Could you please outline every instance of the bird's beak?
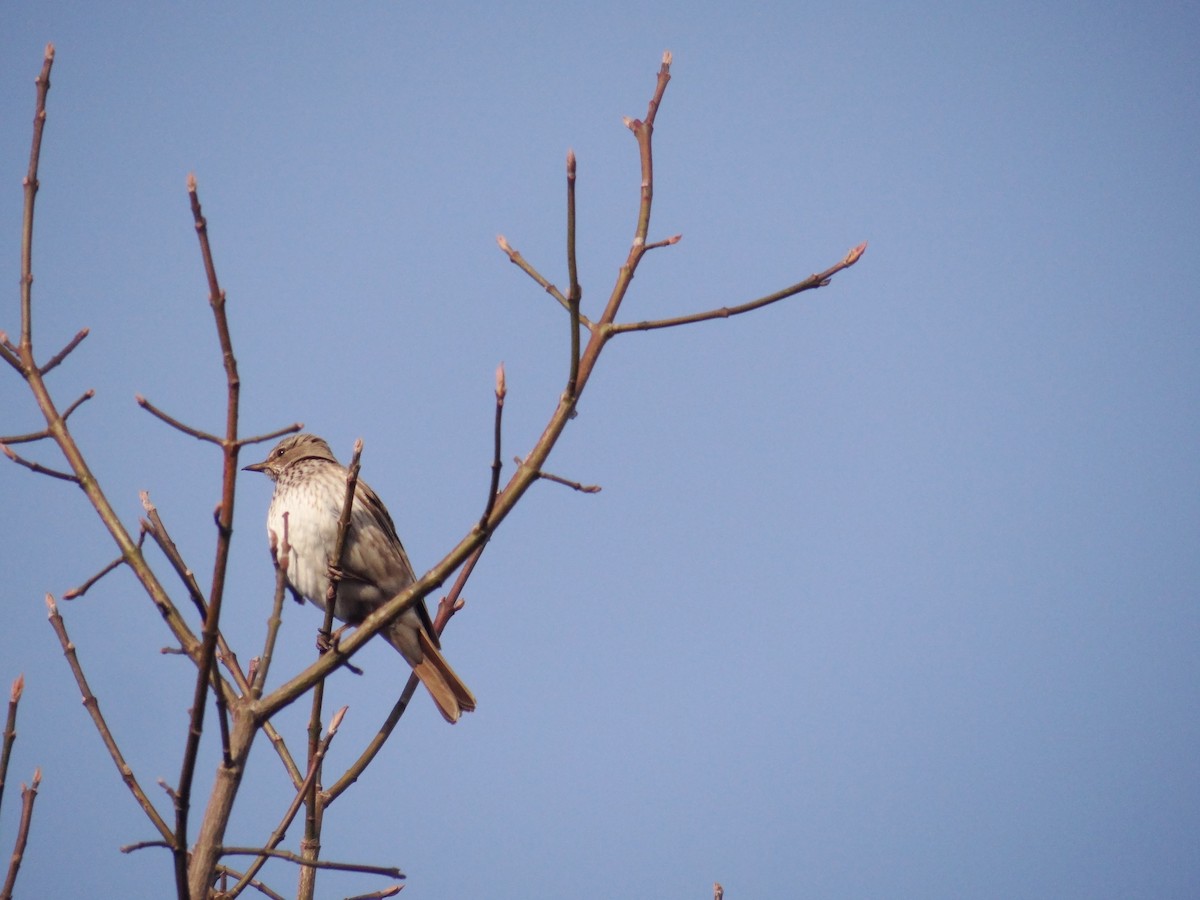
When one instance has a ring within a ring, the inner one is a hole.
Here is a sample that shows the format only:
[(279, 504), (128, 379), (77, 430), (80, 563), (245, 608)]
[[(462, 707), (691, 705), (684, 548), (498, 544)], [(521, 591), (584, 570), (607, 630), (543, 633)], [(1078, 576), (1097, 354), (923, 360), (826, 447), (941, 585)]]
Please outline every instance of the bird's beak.
[(243, 471), (264, 472), (267, 468), (267, 461), (251, 464), (243, 467)]

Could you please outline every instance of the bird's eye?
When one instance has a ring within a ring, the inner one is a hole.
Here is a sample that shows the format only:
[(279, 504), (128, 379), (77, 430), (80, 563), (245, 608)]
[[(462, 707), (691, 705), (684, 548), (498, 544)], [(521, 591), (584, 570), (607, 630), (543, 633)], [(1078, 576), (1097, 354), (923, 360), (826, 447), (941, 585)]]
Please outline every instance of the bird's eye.
[(281, 457), (285, 454), (285, 450), (283, 448), (279, 448), (276, 452), (276, 457)]

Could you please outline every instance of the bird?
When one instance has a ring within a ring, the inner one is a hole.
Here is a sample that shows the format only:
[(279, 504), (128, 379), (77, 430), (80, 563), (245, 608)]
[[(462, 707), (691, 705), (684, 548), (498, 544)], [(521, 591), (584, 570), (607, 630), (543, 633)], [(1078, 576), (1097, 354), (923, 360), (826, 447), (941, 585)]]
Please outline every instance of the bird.
[[(244, 470), (266, 474), (275, 484), (267, 518), (268, 535), (281, 547), (285, 535), (289, 549), (286, 581), (296, 593), (324, 610), (329, 581), (329, 567), (345, 496), (347, 470), (338, 462), (325, 439), (304, 433), (288, 436), (272, 448), (264, 461), (245, 466)], [(417, 579), (385, 505), (365, 482), (358, 480), (339, 569), (340, 575), (334, 617), (350, 625), (359, 625), (367, 615), (410, 586)], [(401, 654), (425, 686), (443, 717), (452, 724), (477, 705), (473, 694), (440, 652), (439, 642), (423, 598), (416, 601), (379, 634)]]

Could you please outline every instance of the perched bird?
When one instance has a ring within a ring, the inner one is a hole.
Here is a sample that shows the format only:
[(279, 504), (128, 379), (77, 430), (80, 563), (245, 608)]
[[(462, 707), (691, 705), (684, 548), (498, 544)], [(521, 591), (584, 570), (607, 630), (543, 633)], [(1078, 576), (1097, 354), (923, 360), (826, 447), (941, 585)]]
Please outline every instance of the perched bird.
[[(245, 470), (265, 473), (276, 484), (268, 512), (268, 530), (281, 544), (285, 534), (290, 548), (286, 578), (296, 592), (324, 610), (329, 581), (328, 568), (336, 540), (338, 523), (345, 497), (347, 469), (339, 464), (325, 440), (310, 434), (296, 434), (281, 440), (262, 462), (246, 466)], [(341, 573), (334, 616), (353, 626), (415, 581), (415, 575), (387, 509), (370, 487), (358, 480), (340, 566)], [(408, 608), (380, 634), (404, 657), (429, 692), (442, 715), (453, 724), (463, 711), (474, 711), (476, 699), (443, 656), (423, 598)]]

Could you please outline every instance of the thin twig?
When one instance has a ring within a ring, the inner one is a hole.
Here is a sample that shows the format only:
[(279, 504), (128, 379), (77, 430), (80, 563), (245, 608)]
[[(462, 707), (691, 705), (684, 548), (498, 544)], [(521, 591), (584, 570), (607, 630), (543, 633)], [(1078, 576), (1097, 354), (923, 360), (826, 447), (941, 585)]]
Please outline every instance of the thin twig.
[[(40, 374), (44, 376), (64, 361), (67, 356), (89, 335), (89, 329), (85, 327), (78, 332), (59, 353), (55, 354), (51, 359), (39, 368)], [(64, 413), (64, 419), (69, 414)]]
[(285, 435), (301, 431), (304, 427), (303, 423), (298, 422), (272, 432), (251, 437), (239, 439), (237, 443), (239, 447), (244, 447), (274, 440)]
[(30, 786), (22, 785), (22, 809), (17, 833), (6, 879), (0, 890), (0, 900), (11, 900), (16, 879), (23, 857), (31, 826), (33, 809), (41, 779), (41, 768), (36, 768)]
[(566, 392), (571, 398), (576, 395), (580, 353), (580, 308), (582, 292), (578, 277), (576, 246), (576, 158), (573, 150), (569, 150), (567, 158), (567, 258), (569, 285), (567, 294), (570, 332), (570, 349), (569, 372)]
[(213, 434), (189, 426), (156, 407), (141, 394), (136, 394), (135, 400), (139, 406), (170, 426), (188, 435), (203, 441), (219, 445), (223, 443), (221, 438)]
[(35, 461), (27, 460), (15, 453), (5, 444), (0, 443), (0, 450), (12, 461), (36, 473), (45, 475), (77, 484), (81, 484), (80, 478), (76, 475), (49, 468)]
[(209, 301), (219, 342), (227, 389), (225, 436), (219, 443), (222, 449), (221, 500), (216, 512), (217, 538), (207, 613), (205, 617), (191, 719), (180, 778), (180, 803), (177, 807), (175, 857), (176, 885), (181, 896), (198, 895), (210, 881), (216, 864), (215, 847), (198, 845), (195, 856), (196, 871), (189, 887), (187, 820), (199, 742), (210, 679), (216, 687), (216, 704), (225, 770), (234, 767), (226, 701), (215, 666), (216, 653), (220, 635), (219, 626), (232, 531), (239, 445), (237, 432), (239, 411), (240, 381), (226, 314), (226, 296), (219, 283), (194, 175), (188, 174), (187, 185), (190, 205), (209, 288)]
[(722, 319), (752, 311), (796, 295), (802, 292), (828, 286), (834, 275), (855, 264), (868, 247), (865, 242), (854, 248), (839, 262), (823, 272), (812, 275), (803, 281), (761, 298), (731, 307), (724, 307), (703, 312), (659, 320), (613, 324), (609, 330), (614, 334), (635, 331), (642, 331), (672, 327), (717, 319)]
[(106, 565), (98, 572), (89, 578), (78, 587), (70, 589), (63, 593), (62, 599), (67, 600), (75, 599), (83, 595), (106, 575), (125, 563), (125, 557), (119, 556)]
[(291, 851), (277, 850), (266, 850), (262, 848), (233, 846), (224, 846), (220, 848), (221, 855), (263, 855), (292, 862), (306, 868), (324, 869), (340, 871), (350, 871), (401, 879), (406, 877), (402, 871), (396, 867), (370, 865), (307, 859)]
[(504, 365), (502, 361), (496, 369), (495, 380), (494, 449), (489, 488), (486, 504), (477, 527), (481, 530), (486, 529), (489, 517), (494, 507), (498, 490), (502, 464), (501, 459), (502, 421), (504, 402), (507, 392)]
[(258, 660), (257, 668), (251, 683), (251, 696), (256, 699), (261, 695), (273, 657), (274, 648), (281, 621), (282, 608), (287, 586), (287, 575), (290, 559), (290, 550), (285, 520), (285, 530), (281, 538), (272, 532), (270, 536), (270, 550), (276, 577), (276, 581), (271, 614), (268, 620), (263, 650)]
[[(287, 900), (284, 896), (271, 889), (264, 883), (257, 879), (251, 879), (249, 886), (254, 888), (264, 895), (272, 900)], [(226, 865), (218, 865), (216, 869), (217, 874), (231, 877), (237, 880), (242, 876), (241, 872)], [(222, 892), (215, 892), (211, 900), (225, 900), (227, 895)]]
[[(577, 491), (590, 494), (599, 492), (603, 489), (598, 485), (586, 485), (580, 482), (567, 479), (544, 471), (538, 470), (536, 474), (538, 478), (546, 480), (569, 487)], [(524, 464), (519, 456), (513, 459), (519, 465)]]
[(19, 674), (11, 686), (5, 726), (0, 744), (0, 808), (2, 808), (2, 802), (11, 752), (17, 735), (15, 727), (17, 711), (24, 688), (24, 674)]
[(0, 445), (9, 444), (29, 443), (49, 438), (52, 436), (47, 428), (39, 431), (13, 435), (0, 436)]
[(677, 234), (668, 238), (658, 241), (646, 244), (645, 249), (646, 251), (674, 245), (680, 242), (682, 238), (682, 234)]
[(69, 639), (64, 622), (53, 597), (47, 594), (46, 601), (49, 612), (49, 621), (59, 641), (81, 693), (83, 703), (88, 712), (124, 782), (155, 828), (168, 843), (173, 839), (172, 831), (144, 792), (120, 750), (100, 710), (99, 702), (92, 692), (79, 662), (75, 646)]
[(31, 291), (33, 282), (32, 265), (32, 244), (35, 200), (39, 186), (38, 173), (41, 145), (46, 119), (46, 101), (50, 85), (50, 75), (55, 53), (53, 44), (46, 45), (42, 70), (36, 80), (37, 93), (29, 167), (23, 183), (24, 191), (24, 212), (22, 225), (21, 278), (21, 327), (20, 348), (22, 368), (26, 371), (34, 366), (32, 356), (32, 316)]
[[(383, 723), (359, 756), (336, 781), (331, 787), (321, 792), (322, 808), (327, 809), (332, 802), (354, 783), (370, 764), (387, 741), (405, 712), (420, 682), (415, 674), (410, 674), (404, 689)], [(460, 596), (461, 592), (487, 544), (479, 545), (463, 566), (450, 593), (441, 600), (433, 624), (435, 634), (439, 637), (454, 614), (463, 608), (464, 602)]]
[(93, 398), (96, 395), (94, 389), (89, 389), (75, 401), (66, 408), (62, 415), (64, 423), (75, 410), (85, 402)]
[(143, 526), (164, 554), (183, 584), (199, 614), (202, 622), (207, 616), (208, 612), (207, 603), (192, 571), (187, 565), (162, 520), (155, 505), (151, 502), (148, 491), (140, 491), (139, 496), (149, 519)]
[(405, 885), (393, 885), (386, 888), (376, 891), (344, 898), (344, 900), (383, 900), (386, 898), (395, 896), (402, 891)]
[[(337, 525), (335, 543), (328, 561), (328, 586), (325, 598), (325, 616), (320, 635), (325, 641), (330, 641), (341, 576), (343, 556), (352, 519), (353, 507), (360, 469), (363, 442), (360, 437), (355, 443), (347, 473), (343, 502)], [(324, 677), (314, 685), (308, 731), (309, 741), (309, 769), (315, 768), (314, 775), (304, 792), (305, 826), (302, 850), (305, 858), (316, 859), (320, 846), (321, 799), (316, 791), (316, 783), (320, 773), (320, 760), (316, 758), (320, 747), (321, 718), (325, 681)], [(315, 870), (309, 869), (302, 873), (298, 896), (311, 898), (315, 885)]]
[(281, 843), (301, 806), (306, 801), (318, 778), (322, 762), (335, 735), (347, 711), (347, 707), (343, 707), (334, 714), (325, 736), (319, 743), (317, 751), (309, 762), (309, 767), (305, 778), (299, 786), (293, 799), (281, 820), (264, 845), (264, 853), (249, 866), (238, 882), (226, 895), (230, 900), (240, 894), (267, 861), (267, 853), (277, 847)]
[[(509, 244), (503, 234), (496, 237), (498, 246), (507, 255), (511, 262), (527, 274), (566, 309), (570, 312), (570, 304), (566, 296), (543, 276), (514, 248)], [(591, 329), (593, 323), (585, 316), (580, 315), (580, 320), (587, 328)]]

